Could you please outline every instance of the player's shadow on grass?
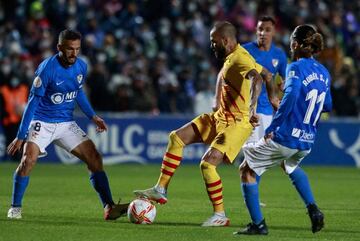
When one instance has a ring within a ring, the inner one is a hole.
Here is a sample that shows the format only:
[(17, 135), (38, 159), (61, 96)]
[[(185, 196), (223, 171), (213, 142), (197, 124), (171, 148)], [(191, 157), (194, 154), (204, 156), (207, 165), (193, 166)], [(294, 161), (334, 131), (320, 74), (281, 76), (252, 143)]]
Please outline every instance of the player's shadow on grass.
[(155, 220), (154, 225), (160, 226), (158, 225), (165, 226), (188, 226), (195, 227), (199, 227), (204, 228), (202, 227), (201, 227), (201, 223), (197, 223), (187, 222), (183, 221), (185, 222), (176, 222), (178, 221), (172, 222), (160, 222), (156, 221)]
[[(18, 222), (20, 223), (39, 224), (46, 226), (87, 226), (92, 225), (106, 227), (106, 224), (121, 223), (129, 223), (128, 219), (126, 217), (122, 217), (117, 220), (110, 221), (106, 221), (101, 218), (102, 217), (96, 218), (79, 217), (59, 216), (51, 216), (51, 220), (49, 220), (49, 216), (47, 215), (32, 215), (25, 218), (18, 220), (14, 220), (6, 219), (7, 221), (16, 223)], [(107, 227), (113, 228), (112, 224)]]
[[(307, 228), (303, 227), (285, 226), (274, 226), (272, 225), (268, 227), (270, 232), (272, 231), (270, 230), (275, 230), (282, 231), (280, 230), (291, 231), (306, 231), (311, 232), (311, 230), (310, 226)], [(330, 233), (350, 233), (359, 234), (360, 232), (360, 231), (347, 230), (333, 229), (329, 229), (325, 227), (319, 233), (323, 232)]]

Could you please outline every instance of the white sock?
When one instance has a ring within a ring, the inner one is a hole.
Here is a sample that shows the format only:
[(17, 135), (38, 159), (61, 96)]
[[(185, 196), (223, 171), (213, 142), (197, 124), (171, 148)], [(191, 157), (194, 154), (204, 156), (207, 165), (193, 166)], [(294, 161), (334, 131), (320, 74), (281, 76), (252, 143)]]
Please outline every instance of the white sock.
[(166, 189), (165, 188), (158, 185), (154, 185), (156, 186), (154, 187), (156, 191), (157, 191), (163, 194), (166, 194)]
[(214, 214), (218, 216), (225, 217), (226, 216), (224, 211), (220, 211), (222, 212), (215, 212)]

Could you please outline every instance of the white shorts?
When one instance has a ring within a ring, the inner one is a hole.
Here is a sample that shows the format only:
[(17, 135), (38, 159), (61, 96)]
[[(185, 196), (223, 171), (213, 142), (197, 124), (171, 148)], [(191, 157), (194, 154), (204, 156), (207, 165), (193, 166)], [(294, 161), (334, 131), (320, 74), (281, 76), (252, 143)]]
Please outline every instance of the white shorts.
[(251, 143), (244, 146), (243, 149), (245, 160), (242, 165), (246, 162), (251, 169), (258, 175), (262, 175), (265, 171), (273, 166), (281, 164), (282, 161), (284, 161), (285, 170), (287, 174), (291, 174), (299, 164), (306, 155), (310, 153), (310, 150), (304, 150), (292, 149), (281, 145), (277, 143), (270, 139), (266, 142), (264, 138), (256, 143)]
[(70, 152), (81, 143), (89, 139), (84, 131), (77, 125), (75, 121), (56, 123), (49, 123), (41, 121), (35, 120), (30, 123), (29, 133), (26, 141), (35, 143), (40, 149), (40, 153), (39, 157), (44, 157), (47, 153), (45, 149), (49, 145), (53, 142), (67, 151)]
[(273, 116), (271, 115), (267, 115), (259, 113), (258, 112), (259, 120), (259, 126), (255, 127), (250, 136), (246, 142), (246, 144), (253, 143), (255, 143), (261, 139), (265, 135), (265, 131), (270, 125), (273, 118)]

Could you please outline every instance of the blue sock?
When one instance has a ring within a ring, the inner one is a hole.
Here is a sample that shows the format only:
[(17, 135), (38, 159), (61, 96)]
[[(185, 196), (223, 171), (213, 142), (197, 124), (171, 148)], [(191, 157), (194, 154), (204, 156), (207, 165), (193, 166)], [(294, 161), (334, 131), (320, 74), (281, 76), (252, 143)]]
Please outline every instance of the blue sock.
[(311, 189), (308, 178), (305, 172), (299, 167), (297, 167), (289, 176), (292, 181), (293, 184), (303, 200), (306, 206), (308, 206), (310, 204), (315, 204), (315, 202)]
[(256, 181), (259, 186), (260, 179), (261, 181), (261, 176), (260, 176), (256, 174), (255, 173), (256, 177), (255, 175), (256, 179)]
[(244, 199), (249, 212), (253, 223), (258, 224), (263, 220), (263, 218), (260, 207), (259, 198), (258, 186), (257, 183), (243, 183), (242, 186), (242, 190)]
[(106, 203), (111, 205), (114, 204), (112, 197), (108, 180), (106, 173), (103, 171), (99, 171), (97, 172), (93, 172), (90, 176), (90, 180), (92, 184), (92, 185), (97, 192), (102, 203), (105, 208)]
[(22, 201), (24, 194), (29, 182), (29, 176), (24, 176), (24, 177), (17, 175), (19, 174), (14, 173), (13, 180), (13, 187), (12, 198), (12, 202), (11, 206), (14, 207), (21, 207), (22, 205)]

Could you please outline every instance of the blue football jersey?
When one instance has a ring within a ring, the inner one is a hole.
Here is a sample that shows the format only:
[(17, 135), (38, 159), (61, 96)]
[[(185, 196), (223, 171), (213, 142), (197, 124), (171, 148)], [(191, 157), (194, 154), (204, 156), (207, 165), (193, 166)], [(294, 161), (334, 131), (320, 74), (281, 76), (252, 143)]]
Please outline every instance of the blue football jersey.
[(295, 149), (304, 150), (310, 150), (314, 142), (317, 129), (317, 124), (320, 118), (321, 112), (327, 112), (331, 111), (332, 105), (332, 100), (330, 90), (330, 84), (331, 80), (328, 70), (321, 64), (312, 58), (303, 58), (288, 65), (286, 72), (286, 78), (284, 96), (281, 102), (279, 109), (276, 113), (270, 126), (265, 130), (266, 134), (274, 132), (274, 141), (284, 146)]
[[(285, 75), (287, 63), (286, 55), (284, 51), (272, 44), (269, 51), (263, 51), (258, 48), (258, 44), (255, 42), (250, 42), (243, 45), (244, 48), (253, 56), (257, 63), (258, 63), (264, 67), (274, 75), (277, 73), (285, 80)], [(273, 115), (273, 109), (271, 104), (268, 98), (265, 83), (263, 83), (262, 89), (258, 99), (257, 106), (257, 113), (260, 113), (268, 115)]]
[(65, 67), (60, 64), (58, 54), (44, 60), (39, 66), (35, 73), (36, 77), (32, 86), (30, 93), (41, 97), (39, 104), (34, 113), (33, 120), (38, 120), (53, 123), (69, 121), (73, 121), (73, 113), (75, 106), (76, 98), (83, 85), (87, 71), (87, 64), (78, 57), (74, 64), (68, 67)]

